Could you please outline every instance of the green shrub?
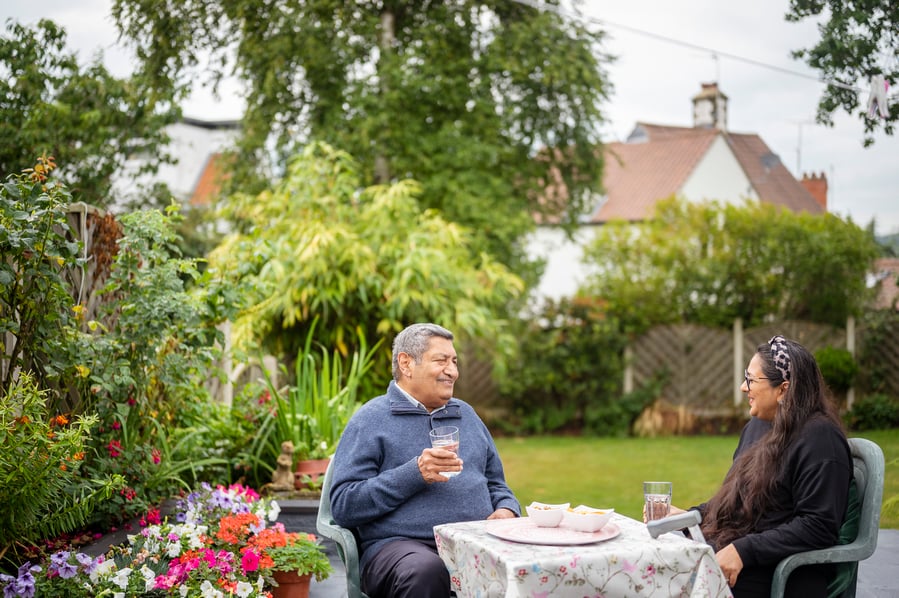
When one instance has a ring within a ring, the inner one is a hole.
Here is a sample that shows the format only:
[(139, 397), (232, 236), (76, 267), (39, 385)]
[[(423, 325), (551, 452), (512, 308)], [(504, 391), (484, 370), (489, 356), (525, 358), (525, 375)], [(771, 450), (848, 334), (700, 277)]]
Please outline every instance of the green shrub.
[(125, 482), (118, 476), (105, 476), (86, 480), (79, 477), (91, 426), (97, 421), (95, 417), (77, 417), (70, 419), (66, 414), (55, 414), (47, 408), (47, 391), (41, 391), (27, 372), (22, 372), (12, 383), (9, 391), (0, 394), (0, 558), (10, 549), (77, 529), (88, 521), (98, 501), (106, 500)]
[(519, 335), (520, 355), (509, 366), (505, 376), (499, 382), (500, 392), (509, 406), (509, 419), (497, 424), (507, 432), (540, 434), (558, 431), (567, 431), (601, 435), (627, 434), (634, 419), (642, 408), (640, 395), (620, 396), (624, 369), (623, 354), (627, 339), (618, 329), (616, 322), (607, 319), (601, 306), (582, 298), (547, 305), (541, 314), (525, 322)]
[(224, 339), (214, 323), (231, 308), (229, 297), (219, 294), (209, 275), (199, 273), (197, 260), (183, 259), (177, 247), (177, 210), (174, 206), (165, 212), (148, 210), (122, 216), (123, 233), (103, 296), (100, 320), (88, 323), (89, 332), (78, 336), (80, 366), (86, 378), (81, 399), (82, 409), (98, 414), (99, 419), (84, 466), (85, 476), (114, 472), (126, 477), (127, 487), (100, 506), (95, 518), (99, 526), (107, 526), (136, 516), (175, 493), (195, 485), (204, 467), (227, 464), (227, 460), (205, 454), (199, 429), (181, 429), (182, 413), (192, 413), (192, 405), (212, 401), (204, 384), (208, 377), (216, 375), (217, 346)]
[(852, 386), (859, 369), (857, 364), (851, 353), (847, 350), (827, 346), (815, 352), (815, 358), (826, 382), (832, 391), (841, 395), (845, 394)]
[(852, 409), (846, 414), (846, 423), (853, 430), (858, 431), (887, 429), (899, 427), (899, 399), (883, 394), (875, 394), (861, 398), (854, 403)]
[(54, 390), (45, 397), (50, 401), (59, 401), (63, 394), (58, 388), (60, 375), (70, 364), (70, 354), (66, 347), (68, 336), (66, 329), (73, 318), (73, 301), (64, 280), (64, 270), (80, 264), (78, 243), (69, 240), (66, 235), (72, 233), (67, 221), (67, 205), (71, 198), (67, 190), (49, 178), (55, 166), (52, 158), (42, 157), (35, 166), (19, 175), (11, 175), (0, 187), (0, 395), (10, 390), (19, 371), (29, 372), (38, 388)]

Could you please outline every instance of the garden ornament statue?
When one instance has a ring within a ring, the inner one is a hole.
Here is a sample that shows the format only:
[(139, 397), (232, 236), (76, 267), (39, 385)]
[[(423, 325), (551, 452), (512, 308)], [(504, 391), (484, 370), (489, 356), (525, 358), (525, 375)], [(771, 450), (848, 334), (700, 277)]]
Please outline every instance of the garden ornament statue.
[(294, 453), (294, 447), (292, 441), (285, 441), (281, 443), (281, 452), (277, 459), (277, 466), (272, 475), (272, 490), (277, 491), (288, 491), (294, 489), (293, 457)]

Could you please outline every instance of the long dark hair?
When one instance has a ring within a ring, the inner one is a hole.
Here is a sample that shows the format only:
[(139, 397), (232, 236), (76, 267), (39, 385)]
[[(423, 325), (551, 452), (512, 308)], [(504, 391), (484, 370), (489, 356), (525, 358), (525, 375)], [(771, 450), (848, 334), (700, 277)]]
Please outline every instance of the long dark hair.
[(783, 470), (783, 458), (787, 449), (808, 421), (815, 417), (825, 417), (842, 430), (836, 406), (830, 399), (823, 377), (814, 358), (806, 348), (793, 341), (775, 337), (772, 341), (758, 346), (757, 353), (762, 359), (762, 369), (767, 381), (758, 381), (753, 384), (767, 383), (774, 388), (789, 379), (789, 385), (776, 412), (771, 431), (740, 455), (733, 464), (720, 489), (707, 504), (701, 528), (705, 537), (719, 549), (736, 539), (753, 532), (760, 517), (771, 510), (775, 485)]

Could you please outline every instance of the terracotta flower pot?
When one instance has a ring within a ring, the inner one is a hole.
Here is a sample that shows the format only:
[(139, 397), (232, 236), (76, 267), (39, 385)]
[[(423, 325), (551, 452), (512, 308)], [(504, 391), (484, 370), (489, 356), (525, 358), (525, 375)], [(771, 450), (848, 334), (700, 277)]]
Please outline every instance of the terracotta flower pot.
[(294, 475), (294, 484), (296, 490), (301, 490), (307, 487), (303, 480), (303, 476), (309, 476), (313, 483), (317, 482), (319, 477), (325, 475), (330, 459), (326, 459), (308, 460), (302, 460), (298, 462)]
[(271, 591), (273, 598), (309, 598), (310, 590), (311, 574), (299, 575), (294, 571), (272, 571), (273, 579), (278, 583), (278, 587), (273, 587)]

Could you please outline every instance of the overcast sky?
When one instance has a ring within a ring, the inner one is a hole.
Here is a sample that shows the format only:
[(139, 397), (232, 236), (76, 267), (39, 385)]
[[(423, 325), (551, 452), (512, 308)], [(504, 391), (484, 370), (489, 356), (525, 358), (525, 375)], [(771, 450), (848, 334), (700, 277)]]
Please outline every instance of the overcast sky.
[[(802, 173), (825, 173), (829, 183), (829, 210), (864, 226), (875, 218), (878, 234), (899, 233), (899, 136), (876, 135), (873, 147), (863, 148), (863, 127), (858, 117), (837, 113), (833, 129), (813, 123), (817, 102), (824, 87), (815, 72), (789, 56), (791, 50), (812, 46), (818, 37), (814, 22), (789, 23), (784, 20), (789, 0), (757, 0), (750, 2), (723, 0), (584, 0), (579, 6), (590, 26), (602, 26), (608, 33), (605, 51), (618, 57), (607, 69), (614, 89), (605, 110), (609, 120), (603, 128), (605, 141), (623, 140), (637, 122), (682, 126), (692, 126), (692, 97), (700, 91), (701, 83), (717, 81), (722, 92), (728, 96), (728, 129), (737, 133), (757, 133), (798, 179)], [(111, 0), (0, 0), (0, 16), (32, 23), (42, 16), (55, 20), (66, 29), (70, 46), (86, 60), (102, 50), (107, 66), (115, 75), (126, 76), (132, 67), (131, 54), (118, 45), (110, 14)], [(183, 108), (186, 116), (208, 119), (238, 118), (242, 105), (236, 85), (227, 85), (220, 101), (200, 89)], [(862, 102), (867, 103), (866, 91), (859, 94)], [(891, 91), (899, 91), (899, 81)]]

